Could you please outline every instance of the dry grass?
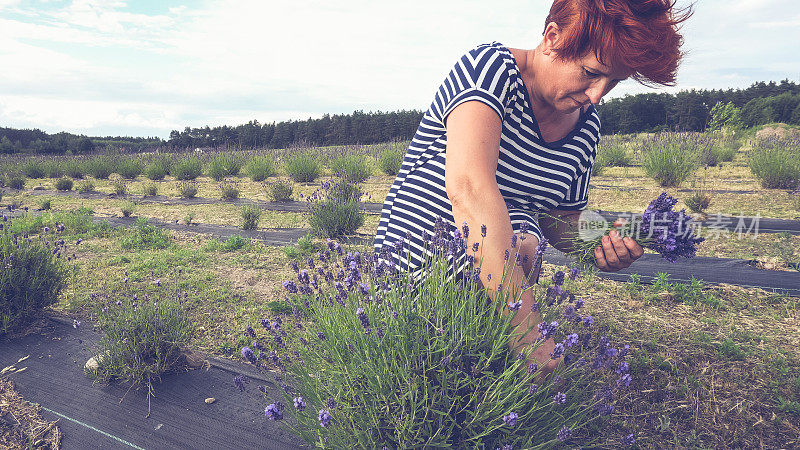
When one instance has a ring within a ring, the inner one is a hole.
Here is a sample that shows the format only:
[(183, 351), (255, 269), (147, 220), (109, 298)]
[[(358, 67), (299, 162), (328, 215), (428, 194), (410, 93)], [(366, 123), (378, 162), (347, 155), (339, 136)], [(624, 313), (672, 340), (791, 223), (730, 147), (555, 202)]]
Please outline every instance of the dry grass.
[[(55, 422), (49, 422), (42, 417), (40, 407), (27, 402), (16, 392), (13, 382), (4, 376), (0, 376), (0, 448), (13, 450), (34, 448), (47, 449), (60, 449), (61, 433)], [(10, 372), (9, 368), (5, 368), (4, 373)]]

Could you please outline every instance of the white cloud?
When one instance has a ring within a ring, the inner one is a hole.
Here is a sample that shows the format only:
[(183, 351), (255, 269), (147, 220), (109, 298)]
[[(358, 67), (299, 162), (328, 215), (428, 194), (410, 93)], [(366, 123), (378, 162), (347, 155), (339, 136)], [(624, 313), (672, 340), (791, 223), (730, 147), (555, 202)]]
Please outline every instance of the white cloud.
[[(151, 130), (165, 138), (171, 129), (195, 126), (304, 118), (361, 109), (369, 110), (426, 109), (438, 85), (458, 56), (474, 45), (495, 40), (516, 48), (533, 48), (539, 41), (549, 2), (510, 0), (498, 8), (481, 1), (438, 1), (410, 0), (404, 3), (355, 0), (335, 3), (319, 0), (274, 1), (226, 0), (211, 2), (202, 6), (170, 6), (161, 14), (132, 13), (124, 1), (75, 0), (64, 6), (26, 7), (15, 1), (0, 0), (0, 7), (12, 12), (0, 19), (0, 59), (4, 64), (0, 93), (3, 103), (0, 125), (75, 130), (109, 130), (109, 134), (125, 134), (125, 130)], [(679, 72), (679, 88), (661, 89), (668, 92), (690, 87), (744, 87), (767, 74), (782, 73), (795, 77), (800, 62), (790, 43), (800, 41), (794, 18), (786, 16), (795, 0), (707, 0), (695, 3), (696, 13), (684, 27), (688, 54)], [(612, 95), (653, 91), (630, 81), (616, 88)]]

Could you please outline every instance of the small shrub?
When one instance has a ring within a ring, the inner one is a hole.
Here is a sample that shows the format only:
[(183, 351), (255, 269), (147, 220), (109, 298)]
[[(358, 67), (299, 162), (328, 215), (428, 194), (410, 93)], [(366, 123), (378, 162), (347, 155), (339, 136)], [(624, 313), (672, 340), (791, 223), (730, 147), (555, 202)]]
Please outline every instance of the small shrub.
[(101, 382), (115, 379), (137, 386), (146, 387), (148, 397), (154, 394), (154, 382), (159, 381), (162, 374), (178, 368), (182, 360), (181, 356), (182, 350), (190, 341), (193, 326), (174, 295), (157, 301), (144, 299), (132, 301), (129, 295), (119, 299), (120, 303), (111, 302), (99, 316), (101, 329), (103, 334), (99, 344), (100, 354), (96, 376)]
[(243, 236), (235, 235), (227, 238), (225, 242), (222, 244), (221, 248), (223, 251), (230, 252), (239, 250), (248, 247), (252, 244), (251, 239), (242, 237)]
[(291, 201), (293, 192), (293, 186), (292, 182), (288, 181), (278, 180), (267, 185), (267, 189), (269, 194), (273, 201), (280, 202), (287, 201)]
[(160, 228), (153, 226), (148, 223), (146, 218), (138, 218), (132, 232), (126, 234), (120, 241), (121, 247), (126, 250), (162, 249), (167, 248), (170, 244), (170, 240)]
[(114, 191), (117, 196), (123, 196), (127, 195), (128, 190), (128, 186), (126, 181), (122, 178), (118, 178), (113, 180), (112, 184)]
[(254, 156), (248, 160), (244, 167), (244, 172), (255, 182), (260, 182), (265, 180), (268, 178), (276, 175), (276, 169), (274, 161), (270, 158), (262, 156)]
[(78, 192), (83, 194), (93, 192), (94, 190), (94, 184), (89, 180), (84, 180), (78, 183), (76, 188)]
[(13, 174), (8, 177), (6, 183), (11, 189), (20, 190), (24, 189), (26, 181), (25, 176), (21, 174)]
[(106, 157), (96, 157), (91, 159), (86, 162), (86, 168), (87, 172), (92, 176), (97, 179), (107, 179), (113, 171), (112, 164), (110, 160)]
[(152, 197), (158, 195), (158, 189), (159, 191), (158, 184), (150, 182), (152, 183), (147, 183), (143, 185), (143, 195), (146, 197)]
[(238, 185), (235, 181), (229, 181), (227, 180), (220, 183), (219, 187), (221, 192), (221, 198), (224, 200), (235, 200), (239, 198), (240, 193)]
[(56, 189), (60, 191), (68, 191), (72, 190), (73, 186), (73, 181), (71, 178), (65, 177), (61, 177), (63, 178), (58, 179), (55, 184)]
[(29, 160), (23, 164), (21, 169), (25, 176), (32, 179), (40, 179), (45, 177), (45, 171), (42, 162), (39, 160)]
[(402, 166), (405, 154), (404, 150), (398, 149), (389, 149), (381, 152), (379, 156), (379, 164), (381, 171), (388, 175), (396, 175)]
[(142, 166), (141, 161), (137, 158), (129, 157), (131, 158), (122, 158), (117, 161), (115, 171), (117, 173), (123, 178), (130, 180), (137, 178), (138, 176), (142, 174)]
[(42, 166), (45, 171), (47, 178), (59, 178), (64, 175), (64, 171), (62, 166), (60, 162), (55, 160), (46, 160), (48, 161), (43, 161)]
[(245, 205), (241, 207), (242, 224), (242, 228), (246, 230), (253, 230), (257, 229), (261, 216), (262, 212), (260, 207), (256, 205)]
[(181, 198), (187, 199), (196, 197), (198, 190), (197, 182), (191, 181), (184, 181), (179, 183), (178, 184), (178, 191)]
[(626, 147), (626, 141), (617, 135), (611, 135), (609, 136), (603, 136), (598, 147), (596, 161), (599, 159), (602, 167), (625, 167), (631, 165), (631, 158), (628, 154)]
[(220, 181), (226, 177), (233, 177), (237, 176), (241, 170), (242, 166), (241, 158), (237, 155), (229, 153), (215, 155), (209, 162), (206, 171), (209, 177), (210, 177), (216, 181)]
[(178, 180), (187, 181), (194, 180), (202, 174), (202, 163), (199, 158), (192, 156), (186, 156), (178, 161), (171, 170), (171, 174)]
[(44, 308), (56, 303), (60, 292), (65, 288), (68, 272), (59, 256), (65, 245), (57, 243), (57, 239), (51, 239), (56, 242), (54, 248), (46, 246), (42, 240), (12, 234), (12, 223), (6, 222), (0, 234), (0, 287), (0, 336), (19, 326)]
[(184, 223), (188, 226), (192, 224), (195, 216), (194, 213), (189, 212), (184, 218)]
[(673, 187), (678, 186), (696, 170), (699, 166), (698, 154), (703, 154), (711, 143), (709, 138), (697, 133), (658, 133), (652, 137), (644, 139), (642, 143), (643, 165), (645, 172), (663, 187)]
[(761, 183), (762, 187), (769, 189), (784, 189), (796, 187), (800, 181), (800, 141), (789, 139), (766, 138), (756, 141), (751, 152), (749, 164), (752, 173)]
[(363, 225), (365, 219), (360, 202), (361, 193), (358, 187), (344, 180), (323, 182), (322, 189), (311, 195), (310, 217), (309, 222), (314, 233), (322, 237), (328, 237), (332, 238), (341, 236), (352, 235), (357, 229)]
[(311, 233), (306, 235), (299, 239), (296, 245), (291, 245), (283, 247), (282, 250), (287, 257), (293, 259), (298, 259), (305, 258), (322, 249), (320, 246), (314, 244)]
[(65, 175), (74, 179), (83, 179), (86, 173), (86, 169), (83, 161), (71, 159), (63, 162), (64, 170)]
[(39, 200), (39, 209), (44, 211), (52, 209), (51, 208), (51, 199), (47, 198), (44, 198)]
[(710, 195), (702, 191), (694, 191), (691, 195), (684, 199), (684, 202), (689, 209), (693, 212), (698, 213), (703, 213), (709, 207), (711, 203), (711, 199)]
[(145, 177), (151, 180), (155, 181), (159, 180), (163, 180), (167, 173), (167, 169), (160, 160), (150, 162), (145, 168), (144, 171)]
[(129, 217), (134, 213), (136, 205), (132, 202), (124, 202), (121, 206), (121, 210), (123, 217)]
[(331, 168), (335, 174), (351, 183), (359, 183), (364, 181), (371, 175), (371, 171), (366, 162), (364, 157), (357, 155), (346, 155), (335, 158), (331, 164)]
[(286, 173), (296, 182), (312, 182), (319, 176), (320, 170), (320, 166), (316, 159), (307, 154), (301, 154), (290, 157), (286, 163)]

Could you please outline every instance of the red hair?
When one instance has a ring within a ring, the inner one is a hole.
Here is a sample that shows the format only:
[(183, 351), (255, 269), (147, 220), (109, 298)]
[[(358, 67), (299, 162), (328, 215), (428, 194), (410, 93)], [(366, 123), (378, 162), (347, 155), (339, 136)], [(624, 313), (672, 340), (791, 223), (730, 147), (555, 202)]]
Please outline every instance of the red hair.
[(562, 32), (556, 53), (561, 59), (572, 60), (584, 58), (591, 50), (602, 64), (617, 68), (625, 67), (632, 72), (631, 77), (643, 84), (674, 85), (679, 62), (683, 54), (679, 49), (684, 40), (678, 32), (678, 25), (692, 15), (691, 7), (673, 12), (675, 0), (555, 0), (545, 23), (545, 29), (550, 22), (556, 23)]

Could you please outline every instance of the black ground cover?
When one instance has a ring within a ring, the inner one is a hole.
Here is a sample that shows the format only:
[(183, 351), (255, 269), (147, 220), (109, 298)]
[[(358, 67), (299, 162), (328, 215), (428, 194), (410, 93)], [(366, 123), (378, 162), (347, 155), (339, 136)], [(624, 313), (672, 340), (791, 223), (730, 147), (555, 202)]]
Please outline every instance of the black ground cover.
[[(83, 373), (83, 365), (95, 353), (91, 348), (99, 339), (99, 335), (85, 325), (76, 330), (67, 321), (45, 318), (40, 331), (14, 339), (0, 337), (0, 368), (15, 364), (21, 357), (31, 356), (16, 367), (28, 369), (11, 375), (19, 393), (28, 401), (38, 403), (43, 407), (43, 415), (49, 420), (57, 420), (63, 434), (62, 445), (63, 449), (116, 448), (166, 449), (170, 448), (237, 449), (299, 449), (304, 442), (264, 416), (264, 409), (268, 403), (257, 387), (266, 386), (268, 398), (272, 401), (282, 399), (274, 383), (256, 379), (250, 367), (230, 360), (204, 368), (164, 376), (162, 383), (156, 385), (156, 396), (151, 401), (151, 414), (147, 419), (148, 403), (145, 390), (129, 389), (126, 385), (95, 383)], [(234, 386), (233, 377), (240, 373), (251, 374), (250, 382), (242, 393)], [(204, 400), (209, 397), (217, 398), (213, 404), (206, 404)]]

